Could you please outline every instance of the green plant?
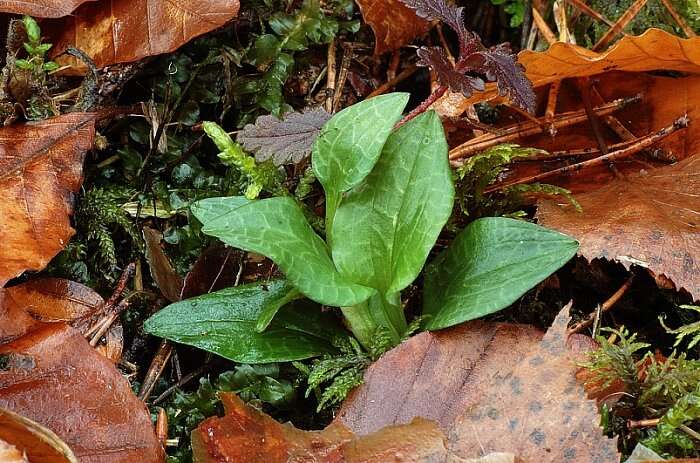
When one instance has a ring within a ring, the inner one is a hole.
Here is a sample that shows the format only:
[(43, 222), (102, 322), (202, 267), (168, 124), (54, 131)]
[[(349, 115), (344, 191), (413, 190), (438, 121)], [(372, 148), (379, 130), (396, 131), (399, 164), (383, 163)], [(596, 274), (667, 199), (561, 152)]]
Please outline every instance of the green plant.
[[(667, 332), (676, 335), (676, 340), (674, 344), (674, 347), (679, 345), (687, 336), (690, 339), (686, 348), (691, 349), (700, 342), (700, 321), (698, 321), (681, 326), (678, 328), (672, 329), (666, 326), (663, 316), (659, 316), (659, 320), (661, 324)], [(680, 308), (693, 311), (700, 313), (700, 307), (692, 305), (681, 305)]]
[[(453, 208), (454, 190), (447, 158), (447, 145), (439, 118), (432, 112), (425, 113), (393, 131), (409, 95), (397, 93), (373, 98), (339, 112), (324, 126), (312, 150), (312, 167), (326, 194), (325, 242), (309, 225), (298, 203), (292, 197), (278, 197), (252, 201), (244, 197), (210, 198), (195, 203), (191, 210), (203, 225), (202, 232), (217, 237), (229, 245), (268, 256), (282, 269), (290, 285), (302, 295), (318, 303), (340, 308), (348, 327), (366, 350), (379, 329), (385, 330), (393, 346), (399, 342), (408, 329), (399, 293), (417, 278)], [(426, 269), (424, 311), (427, 329), (440, 329), (503, 309), (570, 259), (576, 251), (578, 244), (566, 236), (526, 222), (502, 218), (486, 218), (471, 223)], [(191, 322), (183, 323), (176, 303), (147, 321), (145, 328), (153, 334), (197, 344), (221, 354), (207, 337), (215, 327), (203, 327)], [(256, 312), (272, 319), (278, 306), (258, 307)], [(267, 353), (278, 360), (271, 348)]]
[(700, 442), (697, 438), (699, 434), (686, 426), (692, 422), (700, 419), (700, 383), (695, 389), (679, 399), (661, 418), (651, 436), (643, 440), (642, 444), (659, 454), (684, 455), (693, 455)]
[(524, 0), (491, 0), (491, 3), (495, 5), (504, 5), (503, 8), (504, 12), (510, 16), (510, 20), (509, 23), (511, 27), (518, 27), (523, 23), (525, 10), (526, 6)]
[(52, 45), (51, 43), (42, 43), (41, 30), (35, 19), (25, 15), (21, 21), (26, 33), (27, 41), (22, 44), (27, 54), (26, 58), (15, 59), (12, 79), (15, 87), (20, 87), (25, 89), (19, 93), (24, 93), (27, 97), (26, 106), (26, 115), (29, 120), (39, 120), (58, 115), (58, 109), (56, 105), (48, 94), (47, 85), (47, 74), (58, 69), (58, 64), (45, 58)]

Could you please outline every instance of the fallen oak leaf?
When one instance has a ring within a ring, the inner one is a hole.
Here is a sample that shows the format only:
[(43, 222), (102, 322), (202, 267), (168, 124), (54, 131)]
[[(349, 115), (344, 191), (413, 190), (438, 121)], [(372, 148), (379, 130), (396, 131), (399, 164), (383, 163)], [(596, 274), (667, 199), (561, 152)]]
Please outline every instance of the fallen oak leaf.
[(567, 206), (560, 205), (553, 201), (541, 201), (538, 205), (537, 217), (541, 224), (559, 230), (577, 238), (581, 244), (578, 252), (589, 260), (597, 258), (611, 259), (621, 263), (627, 268), (637, 265), (647, 268), (656, 274), (663, 275), (673, 281), (678, 289), (683, 288), (696, 300), (700, 298), (700, 246), (698, 226), (698, 215), (700, 211), (700, 155), (695, 155), (676, 164), (616, 180), (594, 191), (576, 196), (583, 209), (583, 213), (572, 212)]
[(30, 1), (22, 0), (0, 0), (0, 12), (5, 13), (10, 13), (24, 15), (28, 15), (39, 18), (59, 18), (70, 14), (78, 7), (85, 2), (94, 0), (34, 0)]
[(95, 115), (90, 113), (72, 113), (42, 121), (0, 128), (0, 195), (3, 199), (0, 205), (0, 214), (4, 218), (0, 223), (0, 238), (4, 244), (0, 247), (0, 288), (10, 279), (18, 276), (26, 270), (41, 270), (66, 244), (74, 232), (70, 225), (70, 216), (73, 211), (73, 194), (77, 192), (82, 181), (82, 165), (85, 154), (92, 146), (95, 133)]
[(162, 449), (153, 429), (148, 411), (143, 403), (134, 396), (130, 385), (108, 360), (97, 354), (79, 332), (62, 323), (46, 325), (8, 344), (0, 346), (0, 354), (7, 360), (7, 367), (0, 371), (0, 406), (31, 419), (52, 430), (68, 445), (82, 463), (161, 463), (164, 457)]
[[(198, 36), (219, 28), (238, 15), (240, 4), (238, 0), (103, 0), (83, 4), (71, 16), (46, 22), (45, 30), (54, 44), (52, 56), (60, 55), (69, 47), (78, 48), (91, 57), (98, 68), (117, 63), (133, 62), (151, 56), (171, 52)], [(85, 65), (71, 57), (62, 57), (55, 60), (61, 64), (69, 64), (73, 66), (67, 73), (82, 74), (87, 70)]]
[(289, 163), (297, 163), (310, 155), (313, 143), (323, 126), (331, 117), (323, 108), (317, 107), (298, 112), (289, 112), (279, 119), (273, 115), (266, 115), (258, 117), (254, 124), (248, 124), (237, 134), (237, 141), (247, 150), (255, 154), (256, 160), (260, 162), (270, 159), (278, 166)]

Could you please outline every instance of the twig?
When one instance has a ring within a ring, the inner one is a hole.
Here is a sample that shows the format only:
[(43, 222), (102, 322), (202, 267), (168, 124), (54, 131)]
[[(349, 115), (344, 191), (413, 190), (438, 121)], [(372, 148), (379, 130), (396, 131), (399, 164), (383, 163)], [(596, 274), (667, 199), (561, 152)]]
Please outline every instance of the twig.
[(154, 387), (157, 381), (161, 375), (172, 353), (172, 345), (167, 340), (163, 340), (160, 345), (149, 367), (138, 395), (138, 398), (143, 401), (147, 399)]
[(113, 293), (103, 306), (102, 310), (107, 310), (115, 306), (118, 299), (120, 298), (124, 291), (128, 280), (131, 276), (135, 270), (136, 265), (135, 262), (130, 262), (126, 267), (122, 273), (118, 281)]
[(338, 110), (340, 101), (347, 78), (350, 65), (354, 55), (354, 51), (353, 46), (349, 45), (343, 47), (343, 55), (341, 63), (340, 72), (335, 88), (333, 98), (332, 113), (334, 113)]
[(174, 392), (179, 388), (180, 388), (194, 379), (200, 376), (204, 373), (210, 369), (210, 365), (207, 364), (191, 372), (184, 376), (175, 384), (166, 389), (165, 391), (152, 401), (152, 405), (158, 405), (170, 396)]
[[(515, 163), (522, 163), (548, 161), (556, 161), (587, 156), (600, 155), (600, 150), (596, 147), (587, 147), (589, 148), (584, 148), (568, 150), (555, 151), (548, 153), (542, 153), (533, 155), (526, 157), (519, 157), (515, 158), (510, 162)], [(635, 139), (631, 141), (625, 141), (610, 145), (607, 146), (608, 150), (611, 151), (622, 149), (632, 144), (638, 140)]]
[(537, 8), (534, 5), (532, 9), (533, 22), (537, 29), (548, 44), (551, 45), (557, 41), (556, 35), (555, 35), (542, 16)]
[(628, 420), (627, 425), (628, 429), (633, 429), (650, 427), (654, 427), (658, 425), (660, 421), (660, 418), (656, 418), (654, 419), (630, 420)]
[[(451, 161), (470, 156), (496, 145), (504, 143), (519, 138), (542, 133), (545, 124), (537, 124), (530, 121), (525, 121), (507, 127), (496, 132), (482, 135), (460, 145), (451, 150), (449, 156)], [(587, 120), (587, 116), (584, 109), (557, 114), (552, 120), (550, 125), (557, 129), (577, 124)], [(639, 101), (640, 97), (636, 96), (631, 98), (621, 98), (593, 109), (595, 113), (600, 116), (614, 112), (632, 103)]]
[(601, 153), (604, 155), (608, 154), (608, 149), (601, 130), (599, 121), (597, 116), (594, 112), (591, 100), (591, 81), (587, 76), (576, 80), (577, 84), (591, 128)]
[(101, 338), (108, 330), (115, 321), (119, 317), (120, 313), (127, 309), (129, 305), (128, 300), (122, 300), (116, 307), (114, 311), (105, 317), (102, 321), (97, 323), (98, 328), (96, 329), (94, 334), (90, 340), (89, 343), (91, 347), (95, 347), (99, 342)]
[(613, 22), (598, 12), (593, 9), (581, 0), (565, 0), (580, 11), (589, 16), (595, 19), (604, 23), (610, 27), (614, 26)]
[[(600, 306), (600, 314), (606, 313), (608, 311), (618, 302), (631, 286), (634, 279), (634, 275), (631, 275), (617, 291)], [(578, 323), (568, 330), (568, 334), (578, 333), (594, 323), (597, 317), (598, 311), (594, 311), (585, 319)]]
[(328, 113), (331, 113), (333, 109), (333, 100), (336, 83), (336, 40), (334, 37), (328, 45), (327, 56), (327, 70), (326, 85), (325, 108)]
[(499, 190), (503, 188), (519, 184), (524, 184), (534, 182), (539, 182), (554, 176), (570, 174), (581, 170), (587, 167), (598, 165), (621, 159), (632, 155), (660, 141), (678, 130), (688, 126), (689, 120), (686, 115), (677, 119), (673, 124), (662, 129), (650, 135), (641, 138), (636, 142), (627, 147), (596, 158), (567, 166), (557, 169), (532, 176), (515, 180), (511, 182), (506, 182), (489, 187), (484, 191), (487, 193)]
[(682, 17), (675, 9), (669, 0), (661, 0), (662, 3), (666, 8), (678, 25), (681, 28), (688, 38), (696, 37), (696, 35), (692, 28), (688, 25)]
[(415, 64), (411, 64), (403, 70), (392, 79), (383, 84), (378, 87), (368, 95), (367, 95), (366, 99), (368, 99), (385, 93), (407, 78), (414, 74), (419, 67)]
[(639, 12), (644, 7), (648, 0), (636, 0), (610, 28), (599, 40), (592, 48), (593, 51), (599, 51), (607, 47), (612, 40), (620, 33)]
[(441, 97), (445, 94), (449, 87), (443, 86), (439, 86), (433, 92), (430, 96), (423, 101), (420, 105), (410, 112), (405, 116), (396, 124), (395, 128), (397, 128), (424, 112), (434, 103)]

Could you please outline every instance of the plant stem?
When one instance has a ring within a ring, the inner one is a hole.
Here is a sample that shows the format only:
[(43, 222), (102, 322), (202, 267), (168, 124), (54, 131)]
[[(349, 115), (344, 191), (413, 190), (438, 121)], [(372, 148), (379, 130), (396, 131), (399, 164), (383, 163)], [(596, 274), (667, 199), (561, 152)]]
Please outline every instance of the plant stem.
[(337, 209), (340, 204), (342, 197), (342, 193), (338, 194), (326, 194), (325, 211), (325, 226), (326, 242), (329, 249), (331, 249), (332, 243), (332, 230), (334, 219), (335, 214)]
[(438, 86), (435, 90), (429, 97), (425, 99), (422, 103), (409, 113), (396, 124), (395, 129), (398, 128), (404, 124), (427, 110), (434, 103), (441, 97), (445, 94), (449, 87), (443, 86)]
[(386, 297), (378, 293), (368, 300), (360, 304), (353, 306), (340, 308), (348, 324), (350, 329), (358, 340), (365, 348), (369, 348), (380, 327), (386, 328), (394, 345), (399, 343), (407, 328), (407, 324), (400, 301), (400, 293), (392, 293)]

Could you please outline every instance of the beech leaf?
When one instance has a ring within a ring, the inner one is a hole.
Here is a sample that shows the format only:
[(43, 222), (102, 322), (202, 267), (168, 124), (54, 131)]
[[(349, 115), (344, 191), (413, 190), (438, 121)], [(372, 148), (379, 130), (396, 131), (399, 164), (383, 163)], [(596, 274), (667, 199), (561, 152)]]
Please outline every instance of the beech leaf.
[(271, 159), (275, 165), (279, 166), (290, 163), (297, 163), (310, 155), (313, 144), (321, 129), (331, 116), (321, 107), (284, 114), (281, 120), (273, 115), (266, 115), (258, 117), (254, 124), (247, 124), (237, 136), (237, 141), (247, 150), (254, 153), (257, 161), (261, 162)]
[(163, 450), (155, 434), (147, 407), (133, 393), (130, 384), (110, 362), (95, 351), (78, 331), (60, 322), (44, 326), (8, 344), (0, 346), (0, 354), (7, 359), (7, 367), (0, 371), (0, 406), (33, 420), (50, 429), (68, 445), (81, 463), (128, 463), (132, 462), (159, 463), (164, 459)]
[[(238, 0), (102, 0), (86, 2), (71, 15), (64, 18), (48, 21), (43, 27), (53, 44), (52, 56), (60, 55), (69, 47), (78, 48), (92, 58), (98, 68), (113, 64), (137, 61), (146, 57), (171, 52), (198, 36), (222, 26), (237, 15), (240, 5)], [(74, 66), (67, 72), (80, 74), (86, 71), (85, 64), (66, 56), (55, 59), (61, 64), (70, 64)]]
[(430, 23), (424, 19), (419, 18), (413, 10), (404, 5), (403, 0), (356, 0), (365, 22), (371, 26), (375, 36), (375, 54), (379, 55), (386, 52), (396, 50), (411, 42), (417, 37), (428, 31), (430, 27)]
[(0, 128), (0, 198), (0, 215), (4, 218), (0, 222), (0, 287), (4, 286), (8, 280), (20, 275), (26, 270), (41, 270), (67, 243), (74, 232), (70, 225), (70, 217), (73, 211), (73, 194), (77, 192), (82, 182), (82, 165), (85, 154), (92, 146), (95, 132), (94, 125), (95, 115), (86, 113), (72, 113), (38, 122)]
[[(37, 461), (44, 463), (78, 463), (77, 459), (70, 448), (52, 431), (36, 422), (6, 409), (0, 408), (0, 461), (4, 463), (27, 463)], [(3, 442), (10, 444), (14, 447), (14, 454), (3, 447)]]
[(30, 1), (24, 0), (0, 0), (0, 12), (17, 14), (22, 15), (29, 15), (38, 18), (59, 18), (70, 14), (83, 3), (94, 0), (34, 0)]

